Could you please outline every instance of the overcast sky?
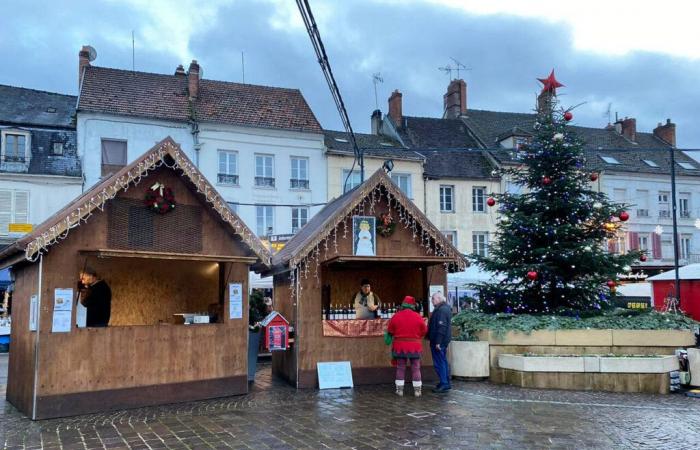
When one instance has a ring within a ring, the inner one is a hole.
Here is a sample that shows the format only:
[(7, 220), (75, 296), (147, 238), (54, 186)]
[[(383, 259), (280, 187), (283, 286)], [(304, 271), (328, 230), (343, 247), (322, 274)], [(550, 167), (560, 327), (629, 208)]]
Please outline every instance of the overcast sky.
[[(676, 123), (679, 148), (700, 148), (700, 88), (700, 28), (696, 23), (700, 9), (691, 2), (667, 0), (663, 2), (609, 1), (566, 2), (502, 0), (478, 1), (456, 0), (310, 0), (334, 71), (356, 130), (367, 132), (375, 101), (372, 74), (380, 71), (384, 82), (378, 85), (379, 107), (385, 113), (387, 97), (394, 88), (403, 92), (404, 115), (439, 117), (442, 112), (442, 97), (450, 78), (438, 69), (458, 60), (471, 70), (459, 74), (468, 82), (468, 108), (531, 113), (539, 87), (536, 78), (547, 76), (554, 67), (558, 79), (567, 86), (559, 91), (563, 107), (581, 104), (575, 112), (575, 124), (602, 127), (608, 122), (608, 104), (612, 115), (636, 117), (638, 131), (650, 131), (667, 117)], [(77, 95), (77, 54), (82, 44), (90, 44), (98, 50), (95, 65), (127, 69), (132, 67), (132, 29), (135, 36), (135, 68), (140, 71), (173, 73), (176, 66), (197, 58), (207, 79), (242, 81), (241, 52), (245, 55), (245, 82), (301, 89), (324, 128), (341, 129), (340, 121), (293, 0), (236, 1), (232, 0), (169, 0), (73, 1), (5, 0), (0, 26), (0, 50), (3, 62), (0, 83)]]

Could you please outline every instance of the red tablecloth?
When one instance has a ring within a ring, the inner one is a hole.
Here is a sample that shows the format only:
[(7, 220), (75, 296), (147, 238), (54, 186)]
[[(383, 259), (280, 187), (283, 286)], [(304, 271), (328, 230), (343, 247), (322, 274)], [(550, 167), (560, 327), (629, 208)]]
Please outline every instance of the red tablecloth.
[(357, 319), (349, 320), (323, 320), (323, 335), (329, 337), (370, 337), (383, 336), (388, 319), (381, 319), (361, 320)]

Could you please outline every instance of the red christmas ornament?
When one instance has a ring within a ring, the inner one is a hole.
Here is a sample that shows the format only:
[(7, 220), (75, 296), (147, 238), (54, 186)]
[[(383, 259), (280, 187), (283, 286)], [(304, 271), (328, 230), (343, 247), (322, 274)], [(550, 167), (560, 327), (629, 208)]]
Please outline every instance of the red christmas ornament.
[(619, 219), (624, 222), (628, 220), (630, 216), (629, 215), (626, 211), (622, 211), (619, 215)]
[(608, 280), (607, 282), (607, 286), (611, 289), (613, 289), (616, 285), (615, 281), (611, 280)]
[(543, 176), (542, 183), (543, 185), (547, 185), (551, 184), (552, 181), (551, 178), (545, 176), (544, 178)]
[(531, 271), (527, 272), (527, 277), (532, 281), (536, 280), (538, 275), (539, 274), (535, 271)]
[(548, 78), (538, 79), (543, 85), (542, 93), (548, 92), (556, 96), (556, 87), (564, 87), (564, 85), (557, 81), (554, 74), (554, 70), (552, 70)]
[(570, 111), (566, 111), (563, 116), (566, 121), (571, 121), (573, 119), (573, 115)]
[(594, 172), (593, 171), (590, 175), (590, 179), (591, 181), (595, 181), (597, 180), (599, 176), (598, 173)]
[(488, 206), (490, 206), (491, 207), (495, 205), (496, 201), (493, 197), (489, 197), (486, 202)]
[(645, 254), (642, 254), (639, 259), (642, 263), (643, 262), (647, 261), (648, 258), (647, 257)]

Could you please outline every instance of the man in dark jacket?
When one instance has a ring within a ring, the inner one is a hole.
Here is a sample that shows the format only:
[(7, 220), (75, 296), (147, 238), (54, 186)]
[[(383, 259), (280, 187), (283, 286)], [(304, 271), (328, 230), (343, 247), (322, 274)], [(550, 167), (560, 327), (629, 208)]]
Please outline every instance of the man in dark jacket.
[(435, 308), (429, 320), (428, 333), (434, 368), (440, 380), (433, 392), (440, 393), (444, 393), (451, 389), (449, 365), (447, 359), (447, 348), (451, 340), (451, 310), (442, 293), (438, 292), (431, 297), (431, 302)]
[(87, 310), (86, 327), (107, 327), (111, 316), (111, 290), (108, 284), (103, 280), (98, 277), (96, 272), (93, 269), (87, 268), (80, 273), (80, 302)]

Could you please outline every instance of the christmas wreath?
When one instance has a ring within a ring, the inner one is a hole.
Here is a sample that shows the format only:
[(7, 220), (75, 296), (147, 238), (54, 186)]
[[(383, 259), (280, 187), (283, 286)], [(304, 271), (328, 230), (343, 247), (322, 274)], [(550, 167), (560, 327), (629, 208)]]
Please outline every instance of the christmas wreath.
[(160, 214), (164, 214), (174, 209), (176, 204), (174, 195), (171, 189), (160, 182), (155, 182), (146, 192), (144, 202), (147, 208)]
[(391, 236), (394, 232), (396, 227), (396, 223), (390, 213), (384, 213), (379, 216), (377, 220), (376, 230), (381, 236), (386, 237)]

